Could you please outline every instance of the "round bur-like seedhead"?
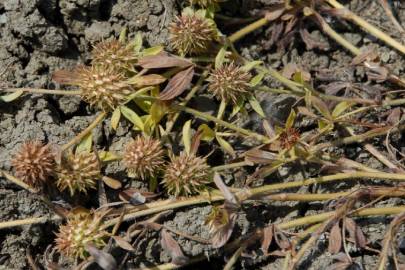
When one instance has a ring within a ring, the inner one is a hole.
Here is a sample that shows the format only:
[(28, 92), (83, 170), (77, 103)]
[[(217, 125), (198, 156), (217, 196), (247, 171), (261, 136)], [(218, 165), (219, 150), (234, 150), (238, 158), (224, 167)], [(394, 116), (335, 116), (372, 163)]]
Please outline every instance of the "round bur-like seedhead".
[(98, 65), (112, 68), (119, 71), (122, 70), (133, 70), (133, 65), (136, 61), (136, 57), (133, 46), (127, 45), (117, 40), (105, 40), (107, 41), (102, 41), (95, 45), (92, 51), (92, 65)]
[(167, 165), (164, 176), (163, 183), (169, 195), (179, 196), (182, 195), (186, 196), (191, 195), (197, 193), (203, 189), (206, 185), (210, 183), (212, 179), (212, 175), (209, 167), (206, 162), (206, 158), (198, 157), (194, 155), (190, 155), (185, 152), (181, 152), (179, 156), (171, 156), (171, 162)]
[(179, 54), (184, 55), (190, 54), (194, 55), (203, 53), (208, 49), (211, 42), (215, 39), (216, 35), (215, 26), (211, 21), (196, 13), (187, 13), (180, 16), (176, 17), (175, 21), (169, 26), (170, 38), (170, 42), (172, 46)]
[(251, 78), (250, 74), (239, 67), (233, 63), (225, 64), (221, 67), (214, 70), (210, 75), (208, 79), (209, 83), (208, 90), (214, 94), (218, 99), (223, 100), (237, 104), (238, 100), (244, 97), (249, 94), (250, 85), (249, 82)]
[(79, 214), (73, 214), (67, 219), (67, 223), (65, 225), (61, 225), (55, 239), (56, 249), (63, 255), (74, 259), (79, 258), (83, 259), (87, 257), (86, 245), (91, 244), (101, 249), (106, 244), (104, 240), (109, 234), (101, 228), (103, 216), (102, 214), (94, 213), (81, 213)]
[(75, 72), (77, 75), (77, 84), (82, 92), (81, 96), (83, 100), (89, 103), (93, 106), (97, 107), (105, 111), (109, 111), (113, 110), (123, 102), (127, 96), (133, 92), (132, 88), (126, 81), (122, 73), (116, 70), (112, 67), (100, 66), (83, 67), (83, 66), (78, 68)]
[(81, 152), (76, 154), (70, 153), (66, 155), (57, 169), (57, 174), (58, 178), (57, 183), (58, 188), (62, 191), (68, 189), (72, 196), (77, 192), (87, 192), (88, 189), (92, 189), (96, 187), (96, 183), (101, 177), (100, 166), (97, 157), (94, 153)]
[(44, 145), (39, 142), (28, 142), (23, 144), (12, 160), (12, 164), (15, 170), (15, 175), (20, 179), (30, 186), (34, 187), (38, 187), (42, 186), (53, 172), (55, 163), (54, 156), (51, 151), (49, 145)]
[(161, 145), (160, 141), (151, 138), (147, 138), (139, 136), (128, 144), (125, 150), (123, 158), (124, 165), (126, 166), (129, 176), (144, 179), (148, 177), (155, 176), (161, 171), (164, 164), (164, 151)]

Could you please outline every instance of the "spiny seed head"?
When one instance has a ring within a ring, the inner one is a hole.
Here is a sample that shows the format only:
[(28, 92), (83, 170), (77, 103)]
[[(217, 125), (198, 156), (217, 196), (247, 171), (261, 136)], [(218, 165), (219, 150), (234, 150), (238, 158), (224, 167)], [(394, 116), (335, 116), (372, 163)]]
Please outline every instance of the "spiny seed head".
[(184, 12), (181, 16), (176, 17), (175, 21), (169, 26), (170, 38), (170, 42), (173, 48), (181, 55), (194, 54), (194, 55), (199, 54), (205, 52), (208, 48), (210, 44), (216, 37), (216, 31), (215, 24), (211, 20), (206, 18), (199, 13), (188, 10), (188, 12)]
[(97, 180), (101, 179), (100, 165), (97, 156), (93, 153), (81, 152), (74, 154), (70, 152), (63, 158), (57, 169), (57, 174), (58, 178), (57, 183), (58, 188), (63, 192), (67, 188), (72, 196), (77, 192), (87, 192), (87, 190), (91, 188), (95, 188)]
[(89, 67), (83, 66), (79, 67), (75, 70), (76, 78), (75, 84), (78, 85), (82, 92), (81, 96), (83, 100), (89, 103), (90, 105), (95, 106), (105, 111), (109, 111), (113, 110), (124, 101), (126, 96), (133, 92), (132, 87), (125, 80), (123, 74), (112, 67), (100, 66), (94, 66)]
[(209, 83), (208, 90), (217, 96), (218, 99), (232, 102), (233, 104), (237, 104), (238, 100), (245, 97), (249, 92), (251, 75), (247, 72), (243, 70), (232, 62), (229, 64), (225, 64), (221, 67), (214, 70), (208, 79)]
[(210, 234), (213, 234), (218, 231), (229, 223), (229, 215), (225, 208), (216, 206), (214, 206), (211, 211), (211, 212), (207, 217), (205, 221), (205, 223), (209, 228)]
[(107, 67), (111, 67), (115, 70), (133, 70), (133, 65), (136, 61), (136, 57), (133, 46), (124, 44), (116, 39), (110, 40), (102, 41), (95, 45), (92, 51), (92, 65), (99, 65)]
[(300, 137), (300, 134), (298, 130), (294, 128), (290, 127), (291, 128), (287, 128), (281, 133), (279, 137), (280, 145), (282, 149), (291, 149), (298, 141)]
[(176, 196), (176, 197), (182, 195), (186, 196), (197, 193), (203, 189), (205, 185), (211, 182), (212, 175), (209, 167), (206, 162), (206, 158), (197, 157), (197, 156), (188, 154), (185, 152), (181, 152), (179, 156), (175, 156), (171, 155), (171, 162), (167, 165), (163, 181), (162, 181), (167, 190), (168, 194)]
[(56, 249), (65, 256), (75, 259), (79, 258), (83, 259), (88, 256), (86, 249), (86, 244), (92, 244), (98, 248), (102, 248), (106, 244), (104, 240), (109, 234), (101, 228), (103, 217), (104, 215), (97, 213), (80, 213), (78, 214), (73, 214), (69, 217), (68, 217), (66, 225), (61, 225), (55, 239)]
[(39, 187), (43, 185), (51, 175), (53, 173), (55, 164), (55, 160), (49, 145), (44, 145), (40, 142), (35, 141), (33, 142), (27, 142), (23, 144), (12, 160), (12, 164), (15, 170), (16, 176), (22, 180), (27, 184), (32, 187)]
[(164, 164), (164, 151), (161, 145), (160, 141), (150, 138), (146, 138), (142, 136), (137, 136), (134, 140), (127, 145), (123, 158), (123, 161), (127, 169), (128, 173), (130, 177), (138, 177), (144, 179), (147, 177), (154, 176), (161, 171)]

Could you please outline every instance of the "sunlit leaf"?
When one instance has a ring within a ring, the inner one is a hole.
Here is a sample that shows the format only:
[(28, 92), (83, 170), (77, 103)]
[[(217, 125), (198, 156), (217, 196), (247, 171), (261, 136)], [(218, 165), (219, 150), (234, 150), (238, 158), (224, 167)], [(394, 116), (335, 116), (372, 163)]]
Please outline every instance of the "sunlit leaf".
[(166, 79), (166, 78), (161, 75), (157, 74), (146, 74), (148, 75), (139, 76), (135, 76), (131, 78), (127, 81), (130, 84), (132, 84), (138, 87), (148, 86), (157, 85), (162, 83), (167, 80)]
[(206, 124), (202, 124), (198, 127), (198, 131), (201, 131), (201, 140), (208, 141), (212, 141), (215, 137), (215, 131), (212, 129)]
[(219, 51), (215, 58), (215, 69), (220, 69), (218, 68), (222, 67), (223, 63), (224, 63), (227, 49), (227, 46), (224, 45)]
[(255, 67), (262, 64), (264, 62), (262, 61), (251, 61), (245, 64), (241, 67), (241, 70), (248, 72), (249, 71)]
[(102, 151), (98, 152), (99, 157), (101, 161), (105, 162), (118, 160), (119, 158), (119, 156), (111, 152), (107, 151)]
[(151, 120), (152, 120), (154, 124), (158, 124), (165, 114), (168, 112), (169, 108), (165, 102), (164, 101), (156, 100), (152, 105), (150, 109)]
[(251, 87), (253, 87), (259, 84), (263, 79), (265, 75), (262, 71), (261, 73), (258, 74), (251, 79), (250, 82), (249, 81)]
[(157, 54), (163, 51), (164, 47), (160, 45), (152, 47), (146, 49), (142, 51), (142, 56), (156, 55)]
[(230, 144), (225, 140), (221, 137), (217, 135), (216, 138), (222, 149), (228, 153), (233, 157), (237, 156), (236, 155), (234, 150)]
[(75, 151), (77, 152), (75, 153), (84, 152), (90, 152), (92, 148), (92, 144), (93, 140), (92, 132), (90, 132), (83, 138), (77, 146)]
[(332, 117), (335, 118), (339, 116), (354, 104), (344, 101), (337, 104), (332, 112)]
[(141, 32), (137, 32), (132, 43), (134, 50), (135, 53), (139, 53), (142, 47), (142, 36)]
[(148, 100), (139, 99), (135, 99), (134, 101), (138, 107), (144, 111), (144, 112), (149, 113), (152, 105), (152, 101)]
[(122, 186), (121, 182), (117, 180), (107, 176), (103, 176), (102, 179), (104, 183), (108, 186), (113, 189), (120, 189)]
[(121, 111), (119, 107), (117, 107), (114, 111), (111, 118), (111, 127), (115, 130), (117, 129), (121, 116)]
[(142, 120), (134, 111), (129, 108), (125, 106), (121, 106), (120, 108), (122, 113), (124, 116), (126, 118), (141, 130), (144, 130), (144, 124)]
[(137, 64), (142, 67), (147, 69), (160, 68), (180, 67), (184, 67), (184, 68), (192, 65), (192, 62), (184, 58), (183, 58), (168, 54), (167, 52), (160, 52), (159, 54), (147, 56), (140, 59), (139, 60)]
[(169, 254), (172, 259), (172, 263), (178, 265), (182, 265), (188, 262), (189, 259), (184, 255), (179, 245), (173, 238), (164, 228), (161, 232), (161, 245), (164, 250)]
[(252, 109), (262, 117), (264, 118), (266, 117), (264, 112), (260, 104), (254, 96), (255, 95), (250, 95), (248, 100), (250, 104), (252, 107)]
[(182, 131), (182, 137), (185, 150), (188, 154), (190, 154), (191, 146), (191, 120), (188, 120), (184, 125)]
[(127, 29), (128, 28), (124, 27), (123, 28), (121, 31), (119, 35), (119, 39), (118, 39), (120, 43), (125, 43), (126, 41), (127, 33)]
[(292, 128), (294, 124), (296, 116), (295, 110), (291, 110), (289, 115), (286, 121), (285, 127), (288, 129), (288, 128)]
[(0, 100), (5, 102), (9, 102), (13, 101), (19, 97), (24, 93), (21, 89), (20, 91), (17, 91), (7, 95), (1, 96), (0, 95)]

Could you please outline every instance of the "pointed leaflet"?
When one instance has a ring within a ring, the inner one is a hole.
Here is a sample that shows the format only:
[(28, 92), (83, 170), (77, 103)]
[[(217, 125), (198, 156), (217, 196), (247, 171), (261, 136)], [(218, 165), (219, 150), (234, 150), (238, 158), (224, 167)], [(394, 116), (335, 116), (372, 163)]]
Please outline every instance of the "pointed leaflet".
[(118, 236), (112, 236), (113, 240), (114, 239), (118, 246), (125, 250), (129, 251), (133, 251), (134, 252), (135, 250), (131, 244), (123, 238)]
[(160, 94), (159, 99), (162, 100), (169, 100), (174, 98), (182, 94), (190, 85), (193, 78), (194, 72), (194, 67), (189, 67), (189, 68), (181, 71), (172, 77), (169, 82), (165, 88)]
[(86, 249), (90, 254), (93, 258), (94, 260), (102, 269), (107, 270), (112, 270), (117, 269), (117, 265), (116, 261), (112, 255), (102, 250), (100, 250), (93, 244), (90, 243), (86, 244)]
[(182, 137), (185, 150), (187, 154), (190, 154), (191, 146), (191, 120), (188, 120), (184, 125), (182, 131)]
[(215, 173), (213, 179), (215, 184), (221, 192), (223, 195), (225, 200), (236, 205), (239, 205), (239, 203), (237, 199), (234, 194), (230, 191), (228, 187), (223, 181), (218, 173)]
[(9, 102), (10, 102), (16, 99), (22, 95), (23, 93), (23, 91), (21, 90), (10, 94), (2, 96), (0, 96), (0, 101)]
[(144, 68), (148, 69), (159, 68), (180, 67), (187, 67), (192, 65), (192, 63), (186, 59), (170, 55), (166, 52), (160, 52), (159, 54), (142, 57), (138, 62), (138, 66), (139, 65)]
[(251, 94), (248, 100), (254, 111), (260, 115), (260, 116), (264, 118), (266, 117), (264, 112), (260, 104), (256, 98), (252, 95)]
[(221, 136), (217, 135), (216, 134), (216, 139), (220, 145), (222, 149), (232, 156), (233, 157), (237, 156), (234, 150), (230, 144), (224, 139)]
[(265, 228), (264, 227), (263, 234), (263, 240), (261, 245), (261, 249), (264, 254), (267, 255), (268, 253), (268, 251), (273, 239), (274, 230), (274, 226), (272, 225)]
[(183, 253), (179, 245), (168, 232), (165, 229), (161, 231), (161, 245), (164, 250), (168, 253), (169, 253), (172, 259), (172, 263), (177, 265), (181, 265), (185, 264), (189, 260)]
[(215, 69), (217, 69), (221, 68), (225, 60), (226, 53), (227, 47), (225, 44), (219, 51), (216, 57), (215, 58)]
[(127, 81), (130, 84), (132, 84), (138, 87), (149, 86), (157, 85), (162, 83), (167, 80), (166, 79), (166, 78), (161, 75), (157, 74), (146, 74), (148, 75), (139, 76), (135, 76), (131, 78)]
[(93, 139), (92, 132), (90, 132), (83, 138), (77, 146), (75, 151), (77, 152), (75, 153), (84, 152), (89, 152), (91, 151)]
[(332, 228), (330, 232), (329, 241), (328, 251), (333, 254), (337, 254), (340, 251), (342, 243), (342, 237), (340, 228), (338, 222), (336, 222)]
[(145, 129), (144, 128), (144, 124), (142, 120), (134, 111), (129, 108), (125, 106), (120, 106), (120, 109), (125, 118), (126, 118), (130, 121), (141, 130)]

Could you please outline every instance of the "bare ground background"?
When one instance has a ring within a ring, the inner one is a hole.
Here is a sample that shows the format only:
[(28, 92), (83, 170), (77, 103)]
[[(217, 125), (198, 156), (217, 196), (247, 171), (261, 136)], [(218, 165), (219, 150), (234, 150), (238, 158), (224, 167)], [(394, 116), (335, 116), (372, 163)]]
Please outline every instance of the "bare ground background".
[[(79, 63), (88, 63), (91, 46), (96, 41), (118, 35), (122, 28), (127, 27), (131, 37), (138, 31), (142, 32), (146, 45), (166, 44), (168, 35), (167, 26), (181, 9), (182, 3), (170, 0), (0, 0), (0, 83), (12, 87), (60, 88), (51, 81), (51, 75), (55, 70), (70, 68)], [(0, 168), (11, 171), (9, 159), (23, 141), (34, 139), (60, 145), (65, 143), (89, 124), (94, 117), (95, 113), (77, 98), (33, 95), (22, 98), (10, 104), (0, 103)], [(325, 36), (315, 27), (310, 31), (312, 36), (328, 45), (328, 50), (307, 50), (304, 43), (296, 41), (280, 53), (268, 43), (271, 33), (266, 27), (245, 38), (237, 47), (242, 55), (255, 60), (262, 60), (279, 70), (292, 61), (311, 72), (315, 77), (327, 73), (331, 81), (337, 80), (355, 83), (367, 83), (364, 70), (350, 65), (352, 56)], [(58, 224), (47, 223), (40, 225), (27, 226), (0, 231), (0, 269), (28, 269), (25, 257), (28, 249), (34, 257), (40, 257), (51, 242)], [(313, 213), (323, 209), (324, 205), (303, 203), (273, 204), (253, 204), (246, 207), (240, 216), (233, 238), (282, 218), (289, 219)], [(42, 216), (50, 214), (46, 207), (35, 196), (0, 178), (0, 221)], [(204, 218), (210, 210), (210, 205), (178, 210), (167, 218), (165, 224), (192, 235), (208, 238), (208, 230), (204, 225)], [(127, 268), (169, 262), (169, 256), (161, 251), (157, 233), (149, 233), (141, 243), (136, 254), (130, 257)], [(354, 0), (349, 3), (350, 9), (396, 38), (404, 40), (394, 29), (377, 0)], [(114, 135), (106, 123), (95, 131), (96, 144), (101, 148), (117, 151), (131, 138), (129, 127), (123, 124)], [(222, 259), (215, 259), (216, 251), (200, 243), (180, 238), (179, 242), (186, 255), (207, 254), (214, 258), (210, 263), (206, 262), (191, 267), (195, 269), (221, 269)], [(262, 94), (260, 98), (267, 114), (280, 120), (284, 120), (295, 100), (284, 96), (275, 96)], [(301, 269), (327, 269), (333, 260), (325, 250), (327, 243), (322, 239), (301, 265)], [(332, 20), (332, 26), (358, 47), (365, 46), (376, 40), (353, 25), (345, 24)], [(224, 13), (245, 16), (256, 13), (272, 0), (242, 0), (227, 4)], [(365, 219), (363, 230), (369, 241), (377, 247), (390, 220), (383, 218)], [(380, 43), (378, 49), (384, 63), (396, 74), (404, 74), (405, 58)], [(251, 258), (244, 258), (236, 268), (253, 269), (280, 269), (280, 260), (256, 255)], [(344, 149), (346, 155), (366, 163), (371, 167), (380, 168), (381, 164), (354, 145)], [(378, 258), (372, 253), (354, 252), (354, 258), (366, 269), (372, 269)], [(273, 182), (302, 179), (302, 171), (282, 170), (275, 178), (264, 180)], [(248, 172), (238, 170), (227, 176), (227, 180), (237, 186)], [(105, 169), (105, 173), (123, 178), (123, 168), (116, 164), (111, 164)], [(259, 120), (254, 115), (241, 120), (243, 125), (259, 129)], [(396, 10), (401, 21), (405, 23), (405, 3), (399, 3)], [(321, 187), (324, 189), (337, 191), (353, 184), (336, 184)], [(370, 84), (368, 94), (372, 97), (374, 87), (388, 87), (384, 85)], [(193, 106), (210, 106), (209, 102), (194, 101)], [(400, 199), (392, 199), (385, 202), (394, 205), (405, 201)], [(397, 135), (396, 142), (405, 147), (404, 139)], [(306, 169), (304, 173), (311, 177), (311, 169)], [(268, 80), (267, 84), (275, 86), (275, 82)], [(242, 145), (246, 142), (233, 142)], [(141, 182), (132, 185), (142, 186)]]

